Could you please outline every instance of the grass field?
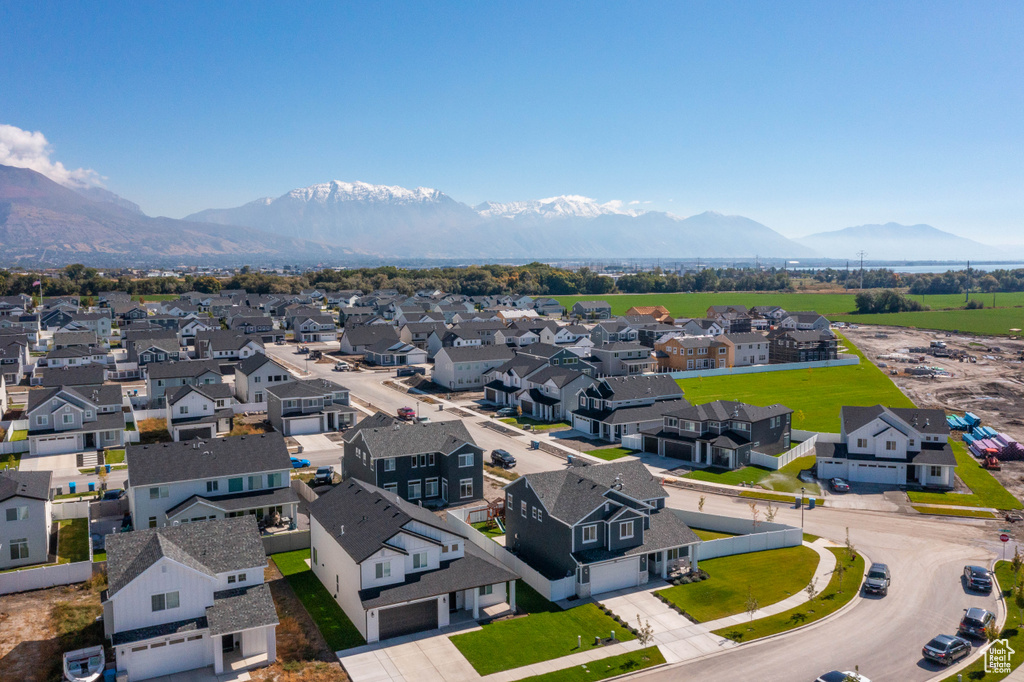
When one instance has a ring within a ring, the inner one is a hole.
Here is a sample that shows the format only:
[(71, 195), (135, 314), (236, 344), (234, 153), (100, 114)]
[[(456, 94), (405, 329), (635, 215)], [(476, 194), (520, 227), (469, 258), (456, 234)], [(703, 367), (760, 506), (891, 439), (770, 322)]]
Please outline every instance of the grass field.
[(820, 558), (814, 550), (801, 545), (794, 547), (722, 557), (699, 562), (701, 567), (711, 576), (704, 581), (670, 587), (657, 592), (701, 623), (744, 612), (749, 587), (761, 607), (779, 602), (803, 590), (813, 577)]
[(484, 534), (486, 536), (492, 538), (499, 537), (505, 534), (498, 528), (496, 523), (486, 521), (471, 524), (473, 528)]
[(522, 429), (528, 426), (530, 430), (541, 431), (570, 428), (570, 424), (563, 422), (553, 422), (555, 423), (544, 422), (528, 417), (512, 417), (499, 419), (503, 423)]
[(695, 528), (691, 527), (691, 530), (703, 541), (727, 538), (736, 536), (736, 534), (713, 531)]
[(1024, 507), (1020, 501), (1005, 489), (993, 475), (985, 469), (970, 455), (962, 441), (951, 441), (952, 446), (957, 463), (956, 474), (972, 491), (970, 495), (950, 492), (940, 493), (911, 491), (907, 493), (911, 503), (955, 505), (977, 507), (988, 507), (998, 509), (1020, 509)]
[(923, 514), (960, 517), (973, 518), (983, 518), (987, 519), (996, 518), (995, 514), (991, 512), (975, 509), (954, 509), (939, 507), (930, 507), (926, 506), (912, 505), (913, 509)]
[(939, 310), (869, 315), (854, 315), (836, 316), (834, 319), (857, 324), (887, 325), (947, 331), (957, 331), (989, 336), (1008, 335), (1019, 335), (1021, 332), (1011, 332), (1010, 329), (1024, 329), (1024, 308), (988, 308), (976, 310)]
[(586, 454), (608, 461), (616, 460), (631, 454), (636, 451), (628, 448), (614, 447), (604, 448), (588, 451)]
[(714, 634), (737, 641), (750, 641), (796, 628), (818, 620), (838, 610), (852, 599), (859, 591), (864, 572), (864, 558), (858, 554), (853, 561), (848, 561), (846, 548), (828, 548), (836, 555), (837, 561), (843, 561), (847, 569), (840, 580), (839, 572), (833, 572), (829, 583), (815, 599), (790, 610), (746, 623), (716, 630)]
[(629, 653), (596, 660), (588, 663), (544, 674), (524, 678), (521, 682), (591, 682), (633, 673), (646, 668), (665, 663), (665, 659), (656, 645)]
[(762, 406), (780, 403), (794, 410), (792, 428), (830, 432), (839, 432), (839, 413), (842, 405), (869, 406), (880, 404), (892, 407), (914, 407), (912, 401), (904, 395), (888, 376), (872, 363), (866, 360), (858, 348), (840, 335), (849, 352), (861, 357), (860, 365), (790, 370), (749, 375), (728, 375), (677, 380), (689, 402), (699, 404), (720, 400), (736, 400)]
[(756, 466), (749, 466), (736, 470), (706, 469), (691, 472), (682, 477), (703, 481), (729, 485), (751, 484), (760, 486), (778, 492), (795, 492), (803, 488), (810, 493), (816, 495), (820, 493), (818, 484), (801, 482), (798, 477), (801, 471), (811, 468), (815, 463), (815, 456), (811, 455), (796, 459), (777, 471), (773, 471)]

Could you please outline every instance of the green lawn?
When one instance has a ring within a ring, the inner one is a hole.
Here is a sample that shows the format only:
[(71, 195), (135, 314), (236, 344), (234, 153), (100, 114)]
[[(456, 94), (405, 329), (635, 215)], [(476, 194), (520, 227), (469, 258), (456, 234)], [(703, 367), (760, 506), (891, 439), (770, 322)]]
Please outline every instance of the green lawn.
[(564, 422), (544, 422), (524, 416), (525, 417), (517, 417), (503, 418), (499, 420), (504, 423), (522, 429), (526, 426), (530, 426), (530, 430), (538, 431), (542, 431), (571, 428), (569, 424)]
[(57, 555), (59, 564), (80, 562), (89, 560), (89, 520), (85, 518), (58, 521), (58, 540)]
[(93, 559), (93, 563), (106, 561), (107, 556), (105, 551), (94, 551)]
[(27, 440), (27, 430), (13, 430), (11, 438), (11, 442), (22, 441)]
[(735, 537), (738, 534), (727, 533), (702, 529), (690, 527), (691, 529), (701, 540), (706, 541), (731, 537)]
[(948, 492), (940, 493), (911, 491), (907, 493), (911, 503), (940, 504), (981, 507), (989, 507), (997, 509), (1020, 509), (1024, 507), (1020, 501), (1005, 489), (993, 475), (979, 464), (970, 454), (962, 441), (950, 440), (957, 461), (956, 474), (971, 490), (973, 494), (963, 494)]
[(629, 448), (615, 447), (611, 447), (587, 451), (586, 454), (608, 461), (612, 461), (634, 453), (635, 451)]
[(749, 587), (761, 607), (776, 603), (802, 591), (810, 581), (819, 562), (818, 554), (812, 549), (801, 546), (716, 558), (700, 562), (700, 567), (711, 576), (705, 581), (671, 587), (657, 592), (701, 623), (744, 612)]
[(332, 652), (366, 644), (364, 639), (328, 591), (320, 582), (305, 562), (310, 558), (310, 549), (291, 552), (275, 554), (271, 558), (285, 577), (316, 624)]
[(740, 375), (728, 375), (683, 379), (677, 380), (690, 403), (701, 404), (718, 400), (736, 400), (763, 406), (780, 403), (794, 410), (792, 427), (799, 429), (832, 432), (839, 432), (840, 407), (845, 406), (869, 406), (880, 404), (891, 407), (914, 407), (912, 401), (904, 395), (888, 376), (872, 363), (866, 360), (857, 348), (839, 335), (848, 352), (858, 355), (862, 360), (859, 365), (801, 369)]
[(974, 509), (954, 509), (938, 507), (932, 507), (913, 505), (913, 509), (923, 514), (975, 518), (984, 518), (989, 519), (997, 517), (991, 512)]
[(802, 487), (812, 494), (820, 494), (820, 489), (817, 484), (801, 482), (798, 477), (800, 472), (811, 467), (815, 462), (815, 456), (800, 457), (777, 471), (770, 470), (756, 466), (749, 466), (734, 470), (712, 468), (694, 471), (682, 476), (690, 479), (729, 485), (751, 484), (781, 492), (797, 492)]
[(488, 537), (492, 538), (504, 535), (504, 532), (499, 529), (496, 523), (485, 521), (483, 522), (475, 523), (471, 524), (473, 528), (479, 531)]
[(651, 646), (637, 651), (601, 659), (582, 665), (575, 666), (549, 673), (524, 678), (521, 682), (589, 682), (634, 673), (640, 670), (665, 663), (664, 657), (656, 646)]
[[(740, 497), (745, 498), (781, 502), (791, 504), (795, 503), (795, 496), (791, 494), (773, 493), (764, 491), (744, 491), (739, 494)], [(816, 506), (823, 506), (824, 502), (820, 497), (813, 496), (816, 501)], [(804, 504), (808, 504), (810, 497), (806, 496), (802, 498)]]
[[(593, 604), (589, 603), (571, 609), (555, 612), (533, 613), (526, 617), (494, 622), (483, 626), (480, 630), (452, 636), (451, 641), (482, 676), (593, 649), (594, 637), (608, 638), (613, 629), (620, 641), (633, 640), (634, 636)], [(577, 648), (577, 636), (582, 636), (582, 648)]]
[(561, 612), (563, 609), (553, 602), (549, 601), (531, 587), (524, 580), (520, 579), (516, 581), (516, 604), (518, 612), (533, 614), (551, 612)]
[(847, 568), (840, 586), (839, 573), (833, 572), (828, 584), (815, 599), (790, 610), (740, 625), (730, 626), (713, 632), (714, 634), (737, 641), (750, 641), (796, 628), (818, 620), (836, 611), (846, 604), (859, 592), (864, 573), (864, 558), (858, 554), (852, 562), (846, 556), (847, 548), (829, 548), (836, 556), (837, 560), (845, 562)]
[(773, 472), (769, 470), (754, 466), (749, 466), (734, 470), (711, 468), (693, 471), (683, 476), (683, 478), (716, 483), (727, 485), (755, 484)]
[[(1016, 308), (986, 308), (974, 310), (938, 310), (868, 315), (848, 315), (834, 318), (849, 323), (860, 324), (887, 325), (947, 331), (956, 331), (995, 336), (1002, 335), (1019, 335), (1019, 332), (1010, 332), (1012, 328), (1024, 329), (1024, 309)], [(992, 298), (988, 295), (986, 305), (990, 304)], [(997, 294), (997, 303), (1000, 296), (1009, 296), (1006, 294)], [(960, 306), (964, 305), (961, 297)]]
[(856, 309), (853, 294), (839, 293), (816, 294), (812, 293), (713, 292), (671, 293), (560, 296), (554, 296), (569, 311), (574, 303), (581, 300), (605, 300), (611, 305), (613, 315), (623, 315), (630, 307), (664, 305), (674, 317), (705, 317), (707, 308), (712, 305), (740, 304), (750, 307), (761, 305), (777, 305), (791, 311), (814, 311), (826, 315), (836, 313), (851, 312)]
[(115, 465), (116, 464), (123, 464), (125, 459), (125, 449), (112, 449), (105, 452), (105, 464)]
[[(1019, 611), (1012, 603), (1012, 588), (1015, 583), (1010, 561), (997, 561), (995, 569), (995, 574), (1002, 592), (1003, 598), (1010, 606), (1004, 628), (1000, 634), (1000, 638), (1008, 639), (1008, 646), (1015, 651), (1010, 657), (1011, 666), (1014, 671), (1024, 664), (1024, 627), (1021, 627)], [(964, 681), (970, 681), (997, 682), (1006, 678), (1007, 674), (985, 672), (985, 656), (959, 671)], [(958, 682), (957, 673), (946, 677), (942, 682)]]
[(819, 536), (804, 532), (803, 535), (803, 541), (809, 543), (813, 543), (819, 539)]

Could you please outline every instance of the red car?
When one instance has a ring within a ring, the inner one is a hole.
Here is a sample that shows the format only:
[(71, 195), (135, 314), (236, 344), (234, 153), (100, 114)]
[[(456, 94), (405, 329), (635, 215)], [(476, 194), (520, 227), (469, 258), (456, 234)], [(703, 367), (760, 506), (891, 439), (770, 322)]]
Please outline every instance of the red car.
[(407, 420), (414, 420), (416, 417), (416, 413), (414, 409), (410, 407), (402, 407), (397, 410), (397, 415), (400, 419)]

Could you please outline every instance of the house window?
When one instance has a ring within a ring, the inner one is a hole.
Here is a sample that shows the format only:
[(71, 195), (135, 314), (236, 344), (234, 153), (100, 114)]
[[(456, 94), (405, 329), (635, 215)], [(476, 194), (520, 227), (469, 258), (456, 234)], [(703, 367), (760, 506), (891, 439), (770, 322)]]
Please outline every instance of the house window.
[(377, 579), (381, 579), (390, 577), (391, 575), (390, 560), (385, 562), (380, 562), (375, 565), (375, 575)]
[(206, 481), (206, 489), (208, 493), (213, 492), (217, 492), (219, 487), (219, 481), (213, 480), (215, 481)]
[(460, 498), (469, 498), (473, 496), (473, 483), (472, 479), (460, 479)]
[(942, 476), (942, 468), (939, 466), (930, 466), (930, 477), (937, 478)]
[(417, 468), (418, 466), (418, 457), (414, 454), (411, 458), (411, 468)]
[(473, 465), (474, 459), (474, 453), (465, 453), (459, 455), (459, 467), (469, 467)]
[(384, 459), (384, 463), (383, 470), (386, 472), (391, 472), (395, 470), (395, 460), (392, 456), (392, 458), (388, 458)]
[(427, 466), (427, 456), (426, 454), (423, 454), (419, 455), (419, 464), (422, 468)]
[(513, 506), (513, 496), (511, 493), (507, 493), (506, 498), (506, 508), (512, 508)]
[(6, 511), (6, 520), (9, 522), (29, 519), (28, 518), (28, 506), (17, 506), (19, 507), (8, 508)]
[(427, 568), (428, 564), (428, 552), (418, 552), (413, 555), (413, 569), (422, 569)]
[(397, 494), (397, 483), (391, 482), (393, 483), (386, 483), (382, 488), (387, 492), (393, 493)]
[(243, 491), (243, 478), (234, 478), (228, 480), (228, 492), (239, 492)]
[(152, 499), (160, 499), (167, 498), (169, 494), (168, 487), (166, 486), (160, 486), (158, 487), (151, 487), (149, 490), (149, 497), (152, 501)]
[(894, 441), (886, 441), (885, 448), (886, 451), (895, 451), (896, 449), (896, 442)]
[(63, 414), (62, 417), (62, 423), (66, 425), (73, 424), (74, 422), (74, 415), (70, 414)]
[(171, 609), (178, 608), (179, 604), (179, 594), (177, 590), (172, 592), (152, 595), (151, 598), (152, 611), (155, 612)]
[(430, 478), (425, 480), (425, 497), (430, 498), (437, 497), (438, 493), (438, 478)]
[(46, 425), (48, 422), (48, 417), (44, 415), (37, 415), (35, 421), (37, 426), (42, 425)]
[(15, 539), (10, 541), (10, 556), (11, 560), (20, 560), (29, 558), (29, 551), (27, 539), (23, 538), (21, 539)]
[(543, 509), (538, 509), (537, 512), (537, 517), (536, 517), (538, 522), (542, 522), (543, 520)]
[(257, 475), (253, 476), (248, 476), (248, 484), (249, 490), (259, 490), (264, 487), (263, 482), (263, 475)]
[(525, 501), (521, 501), (521, 516), (526, 519), (527, 513), (527, 504)]
[(485, 596), (493, 594), (493, 585), (488, 585), (479, 587), (479, 596)]
[(314, 546), (312, 549), (312, 563), (314, 566), (317, 565), (317, 550)]
[(583, 526), (582, 530), (583, 540), (582, 538), (583, 543), (592, 543), (597, 541), (597, 527), (596, 523), (591, 525)]
[(858, 438), (857, 441), (857, 447), (860, 448), (866, 448), (867, 446), (867, 439), (862, 438)]
[(253, 382), (259, 384), (257, 383), (261, 383), (261, 378), (260, 376), (256, 376), (253, 378)]
[(420, 480), (414, 480), (407, 483), (407, 497), (411, 500), (419, 499), (422, 495), (422, 484)]
[(148, 527), (151, 528), (156, 528), (157, 526), (157, 521), (155, 516), (151, 516), (148, 520)]
[(429, 463), (430, 467), (435, 465), (435, 454), (431, 453), (428, 458)]
[(634, 537), (634, 521), (628, 521), (619, 523), (619, 533), (620, 539), (629, 539)]

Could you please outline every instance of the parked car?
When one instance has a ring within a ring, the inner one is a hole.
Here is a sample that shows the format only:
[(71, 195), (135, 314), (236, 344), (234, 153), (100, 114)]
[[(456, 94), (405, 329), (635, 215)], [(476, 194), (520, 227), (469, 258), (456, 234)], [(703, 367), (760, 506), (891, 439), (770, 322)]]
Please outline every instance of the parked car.
[(105, 550), (105, 535), (98, 533), (91, 533), (91, 539), (94, 552), (103, 551)]
[(125, 497), (127, 491), (117, 488), (119, 489), (110, 489), (105, 491), (102, 496), (102, 501), (110, 501), (119, 500)]
[(967, 584), (968, 589), (983, 592), (991, 592), (992, 588), (992, 581), (990, 573), (987, 569), (977, 566), (967, 565), (964, 569), (963, 574)]
[(505, 469), (510, 469), (516, 467), (516, 459), (507, 451), (502, 449), (492, 450), (491, 457), (491, 463), (496, 466), (499, 466)]
[(397, 410), (397, 415), (399, 419), (406, 420), (412, 420), (416, 418), (416, 412), (413, 408), (409, 407), (402, 407)]
[(891, 576), (888, 568), (886, 564), (874, 563), (870, 567), (864, 585), (864, 589), (865, 593), (871, 593), (883, 596), (887, 595), (888, 590), (891, 580)]
[(922, 655), (927, 659), (949, 666), (954, 662), (970, 655), (972, 646), (966, 639), (953, 635), (938, 635), (928, 642), (922, 649)]
[(830, 485), (833, 491), (838, 492), (847, 492), (850, 490), (850, 486), (844, 481), (840, 477), (830, 479)]
[(838, 671), (831, 671), (818, 677), (814, 682), (846, 682), (849, 680), (853, 680), (857, 682), (871, 682), (868, 678), (856, 672), (848, 671), (844, 672)]
[(515, 417), (517, 414), (517, 409), (513, 407), (505, 407), (500, 409), (496, 411), (496, 416), (501, 417)]
[(302, 458), (292, 457), (290, 458), (293, 468), (305, 468), (311, 466), (310, 460)]
[(329, 484), (333, 483), (334, 472), (333, 467), (328, 465), (329, 466), (322, 466), (317, 468), (315, 475), (313, 479), (313, 484), (319, 485), (322, 484)]
[(991, 612), (981, 608), (976, 607), (972, 607), (965, 610), (965, 613), (961, 620), (958, 630), (958, 635), (965, 635), (971, 637), (982, 639), (986, 638), (987, 630), (995, 624), (996, 615)]
[(340, 372), (345, 371), (349, 371), (351, 368), (349, 364), (343, 361), (339, 361), (334, 365), (333, 371)]

